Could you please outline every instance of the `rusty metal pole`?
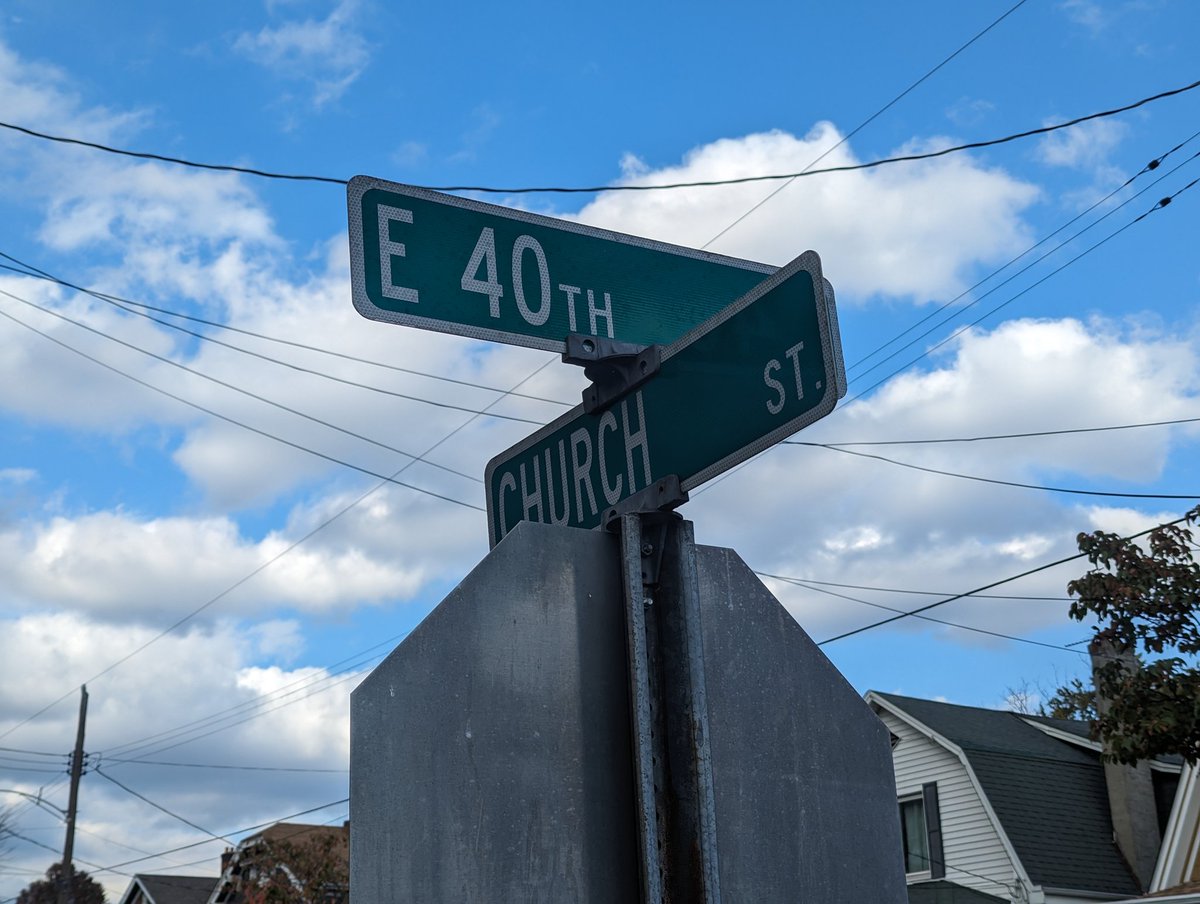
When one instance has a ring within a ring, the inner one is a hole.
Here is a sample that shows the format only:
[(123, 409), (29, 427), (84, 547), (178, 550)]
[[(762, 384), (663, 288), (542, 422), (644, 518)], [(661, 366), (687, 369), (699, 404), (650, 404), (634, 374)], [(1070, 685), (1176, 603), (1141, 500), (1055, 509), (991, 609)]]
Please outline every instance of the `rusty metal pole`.
[(623, 590), (625, 605), (632, 744), (643, 903), (648, 904), (720, 904), (715, 813), (694, 536), (691, 523), (665, 512), (622, 513), (619, 523)]

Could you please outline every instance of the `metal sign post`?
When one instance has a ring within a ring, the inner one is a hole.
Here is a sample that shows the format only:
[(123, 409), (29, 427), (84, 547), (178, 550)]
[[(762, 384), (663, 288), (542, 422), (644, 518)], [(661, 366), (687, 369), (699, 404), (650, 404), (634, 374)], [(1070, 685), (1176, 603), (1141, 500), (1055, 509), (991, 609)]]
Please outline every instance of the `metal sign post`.
[(625, 610), (636, 806), (643, 902), (679, 901), (718, 904), (720, 897), (715, 810), (694, 538), (691, 524), (670, 513), (626, 513), (613, 526), (620, 533), (622, 585)]

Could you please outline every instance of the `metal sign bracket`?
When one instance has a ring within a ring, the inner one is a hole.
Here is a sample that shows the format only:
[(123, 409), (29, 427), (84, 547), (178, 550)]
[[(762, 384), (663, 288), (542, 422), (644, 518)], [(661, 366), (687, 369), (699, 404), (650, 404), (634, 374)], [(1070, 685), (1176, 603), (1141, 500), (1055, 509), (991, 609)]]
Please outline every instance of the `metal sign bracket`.
[(688, 500), (688, 493), (682, 489), (677, 475), (668, 475), (610, 508), (604, 514), (602, 524), (604, 530), (619, 533), (623, 525), (622, 515), (637, 514), (641, 516), (640, 527), (642, 538), (640, 543), (642, 584), (649, 586), (658, 586), (663, 553), (670, 528), (682, 518), (672, 510)]
[(585, 375), (593, 383), (582, 392), (582, 402), (585, 412), (591, 414), (602, 410), (643, 383), (659, 371), (661, 364), (661, 345), (646, 346), (607, 338), (573, 333), (565, 337), (566, 348), (562, 355), (563, 362), (583, 366)]

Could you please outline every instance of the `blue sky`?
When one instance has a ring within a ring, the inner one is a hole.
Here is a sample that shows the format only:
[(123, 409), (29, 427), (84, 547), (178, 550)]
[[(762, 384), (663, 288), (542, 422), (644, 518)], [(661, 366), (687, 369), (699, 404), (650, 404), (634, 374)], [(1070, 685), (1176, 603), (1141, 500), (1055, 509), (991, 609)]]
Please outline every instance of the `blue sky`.
[[(77, 686), (150, 641), (143, 651), (92, 681), (87, 745), (107, 774), (218, 835), (346, 797), (349, 689), (487, 553), (482, 484), (419, 464), (402, 478), (467, 506), (397, 487), (373, 491), (370, 478), (196, 410), (64, 349), (55, 339), (196, 405), (367, 469), (392, 473), (404, 458), (171, 366), (169, 360), (398, 449), (422, 451), (455, 432), (430, 458), (481, 479), (486, 461), (533, 430), (529, 424), (467, 415), (325, 379), (320, 375), (481, 410), (499, 395), (437, 378), (509, 388), (553, 356), (362, 320), (350, 305), (344, 188), (190, 169), (57, 144), (0, 129), (0, 252), (73, 283), (250, 332), (427, 373), (417, 376), (193, 323), (189, 328), (320, 374), (305, 373), (189, 336), (35, 277), (0, 270), (0, 784), (65, 804), (61, 757), (73, 743)], [(1130, 103), (1197, 80), (1193, 43), (1200, 7), (1186, 0), (1030, 0), (846, 141), (846, 137), (1014, 3), (654, 4), (456, 6), (320, 0), (110, 5), (14, 0), (0, 9), (0, 121), (52, 134), (201, 161), (339, 178), (362, 174), (421, 185), (568, 186), (724, 179), (841, 164), (995, 138)], [(851, 392), (840, 409), (796, 438), (818, 442), (890, 441), (1083, 428), (1200, 417), (1200, 187), (1134, 224), (1135, 219), (1200, 175), (1200, 90), (1051, 134), (933, 160), (796, 180), (755, 209), (776, 184), (632, 193), (486, 195), (487, 200), (780, 266), (811, 247), (836, 288)], [(685, 509), (701, 542), (732, 547), (759, 572), (880, 589), (825, 588), (896, 609), (968, 590), (1071, 554), (1079, 530), (1137, 531), (1184, 513), (1188, 500), (1069, 495), (967, 482), (816, 448), (783, 445), (698, 492)], [(854, 687), (998, 706), (1015, 687), (1048, 688), (1083, 671), (1080, 656), (1055, 648), (1087, 637), (1060, 601), (1077, 562), (993, 590), (1033, 599), (967, 599), (939, 607), (937, 618), (1052, 645), (1040, 646), (910, 619), (823, 647)], [(1196, 428), (1186, 425), (985, 442), (863, 448), (915, 464), (1022, 483), (1137, 494), (1196, 494)], [(204, 838), (93, 773), (84, 782), (77, 856), (105, 867)], [(767, 583), (814, 638), (824, 640), (889, 613), (783, 581)], [(44, 870), (53, 855), (19, 838), (0, 867), (0, 902)], [(221, 841), (118, 869), (215, 872)], [(574, 402), (581, 375), (555, 361), (522, 386), (534, 395)], [(22, 836), (59, 848), (62, 823), (9, 794)], [(509, 397), (492, 410), (545, 423), (563, 406)], [(276, 773), (117, 763), (119, 758), (332, 771)], [(1078, 216), (1073, 224), (980, 288), (975, 284)], [(880, 354), (873, 351), (948, 301), (951, 307)], [(1009, 304), (902, 370), (909, 362), (1001, 302)], [(952, 314), (956, 316), (875, 369), (881, 358)], [(115, 897), (128, 881), (120, 872), (97, 872)], [(1036, 282), (1124, 226), (1125, 230), (1035, 287)], [(344, 804), (306, 818), (341, 820)], [(1143, 167), (1183, 143), (1152, 173)]]

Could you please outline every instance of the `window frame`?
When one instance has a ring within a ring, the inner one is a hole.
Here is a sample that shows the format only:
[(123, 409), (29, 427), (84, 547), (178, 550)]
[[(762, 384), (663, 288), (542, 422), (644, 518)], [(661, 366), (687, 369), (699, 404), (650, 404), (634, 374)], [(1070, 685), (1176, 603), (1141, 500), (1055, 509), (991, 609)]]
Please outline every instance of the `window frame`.
[[(900, 823), (902, 850), (902, 855), (906, 878), (911, 881), (931, 878), (932, 871), (929, 859), (929, 831), (924, 794), (920, 791), (898, 797), (898, 812)], [(905, 818), (905, 806), (914, 804), (918, 805), (921, 817), (922, 838), (925, 854), (926, 865), (920, 869), (910, 870), (909, 865), (911, 844), (910, 837)]]

